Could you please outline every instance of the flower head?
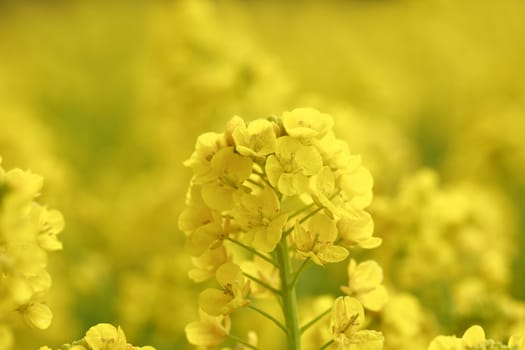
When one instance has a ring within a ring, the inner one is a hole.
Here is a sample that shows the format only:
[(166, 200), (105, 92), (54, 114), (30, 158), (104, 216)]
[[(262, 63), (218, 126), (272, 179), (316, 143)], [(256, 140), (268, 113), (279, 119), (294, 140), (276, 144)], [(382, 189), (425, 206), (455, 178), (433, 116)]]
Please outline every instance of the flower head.
[(303, 144), (300, 140), (287, 136), (277, 138), (275, 154), (269, 156), (266, 162), (265, 169), (270, 183), (280, 191), (284, 195), (291, 196), (303, 193), (308, 192), (309, 177), (318, 173), (322, 166), (322, 158), (318, 150), (313, 146)]
[(364, 322), (364, 312), (363, 307), (357, 299), (351, 297), (345, 296), (336, 299), (332, 310), (331, 327), (332, 336), (335, 341), (342, 349), (363, 350), (367, 349), (380, 350), (383, 346), (383, 335), (379, 332), (362, 329)]
[(306, 229), (302, 224), (297, 223), (294, 228), (294, 236), (297, 248), (297, 252), (302, 256), (306, 258), (311, 258), (314, 263), (318, 265), (323, 265), (327, 263), (334, 263), (342, 261), (347, 258), (349, 253), (346, 248), (333, 244), (337, 237), (337, 229), (334, 221), (324, 214), (318, 213), (309, 220)]
[(361, 263), (357, 264), (355, 260), (351, 259), (348, 265), (348, 273), (349, 281), (347, 286), (342, 286), (341, 289), (344, 293), (355, 297), (362, 303), (364, 307), (373, 311), (379, 311), (384, 306), (388, 299), (388, 294), (386, 288), (382, 285), (383, 277), (383, 272), (378, 263), (373, 260), (368, 260)]
[(243, 123), (235, 128), (232, 134), (235, 145), (235, 148), (238, 153), (245, 156), (263, 157), (275, 152), (276, 146), (276, 139), (275, 124), (265, 119), (258, 119), (251, 122), (247, 126)]
[(199, 299), (199, 304), (202, 310), (213, 316), (226, 315), (231, 313), (237, 309), (246, 306), (249, 302), (247, 298), (250, 290), (250, 282), (246, 281), (239, 266), (231, 262), (226, 262), (217, 269), (216, 278), (222, 289), (208, 288), (201, 293)]
[(85, 340), (92, 350), (126, 350), (127, 343), (126, 338), (124, 333), (120, 327), (114, 327), (112, 324), (102, 323), (90, 328), (87, 332), (85, 336)]
[(321, 137), (330, 131), (333, 126), (333, 118), (329, 115), (318, 111), (312, 108), (297, 108), (289, 112), (284, 112), (282, 118), (283, 124), (286, 131), (290, 136), (298, 138), (308, 138)]

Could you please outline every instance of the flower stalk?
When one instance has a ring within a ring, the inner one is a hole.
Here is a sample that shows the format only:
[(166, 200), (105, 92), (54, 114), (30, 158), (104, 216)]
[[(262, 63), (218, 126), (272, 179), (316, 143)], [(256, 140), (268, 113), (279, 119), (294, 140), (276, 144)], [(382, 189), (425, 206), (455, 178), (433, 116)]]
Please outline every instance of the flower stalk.
[(283, 305), (283, 310), (288, 337), (287, 350), (300, 350), (301, 346), (300, 341), (300, 330), (297, 311), (297, 300), (295, 284), (291, 283), (294, 277), (291, 268), (291, 264), (288, 247), (287, 239), (283, 236), (277, 248), (277, 255), (280, 268), (281, 284), (282, 282), (281, 293)]

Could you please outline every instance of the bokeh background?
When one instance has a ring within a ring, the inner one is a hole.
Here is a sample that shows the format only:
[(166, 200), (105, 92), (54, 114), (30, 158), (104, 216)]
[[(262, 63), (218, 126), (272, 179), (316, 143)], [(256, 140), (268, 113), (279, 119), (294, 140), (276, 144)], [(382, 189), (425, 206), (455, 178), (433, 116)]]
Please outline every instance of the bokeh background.
[[(518, 0), (482, 0), (218, 1), (205, 0), (145, 1), (0, 1), (0, 153), (4, 169), (19, 167), (44, 175), (45, 183), (41, 201), (63, 212), (66, 222), (63, 251), (52, 254), (48, 265), (54, 280), (48, 301), (54, 313), (53, 325), (46, 331), (29, 330), (23, 325), (17, 326), (17, 349), (32, 349), (44, 344), (53, 347), (82, 337), (87, 328), (102, 321), (121, 325), (133, 344), (149, 344), (161, 349), (191, 349), (184, 339), (183, 325), (197, 318), (197, 294), (202, 288), (186, 278), (191, 259), (184, 251), (184, 235), (177, 227), (177, 217), (182, 209), (191, 172), (181, 164), (193, 151), (196, 136), (206, 131), (220, 131), (234, 114), (249, 120), (278, 114), (303, 105), (333, 114), (336, 134), (348, 142), (353, 153), (359, 153), (374, 176), (376, 198), (371, 210), (376, 222), (376, 233), (385, 243), (373, 253), (357, 252), (356, 259), (376, 258), (383, 266), (392, 301), (370, 321), (387, 335), (386, 348), (425, 349), (429, 339), (438, 334), (461, 334), (471, 323), (482, 323), (491, 337), (504, 340), (512, 331), (525, 330), (525, 209), (525, 2)], [(345, 266), (310, 270), (298, 287), (305, 304), (319, 294), (340, 295), (339, 286), (345, 284)]]

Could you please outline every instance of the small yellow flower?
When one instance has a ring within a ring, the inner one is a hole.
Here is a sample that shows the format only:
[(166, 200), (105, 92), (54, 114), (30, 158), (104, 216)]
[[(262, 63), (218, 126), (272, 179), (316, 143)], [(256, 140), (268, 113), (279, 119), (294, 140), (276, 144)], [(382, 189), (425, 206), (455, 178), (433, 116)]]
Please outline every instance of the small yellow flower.
[(342, 240), (341, 244), (349, 248), (358, 247), (366, 249), (372, 249), (378, 247), (382, 242), (381, 238), (373, 237), (374, 225), (371, 215), (365, 211), (356, 211), (350, 215), (343, 217), (338, 221), (337, 225), (339, 232), (339, 234)]
[(273, 251), (280, 240), (282, 235), (282, 229), (285, 224), (287, 219), (286, 215), (280, 213), (280, 204), (276, 194), (269, 186), (260, 189), (256, 189), (249, 193), (238, 191), (234, 196), (236, 204), (232, 212), (236, 222), (244, 232), (240, 237), (243, 242), (251, 246), (264, 252), (268, 252)]
[(360, 210), (370, 205), (373, 197), (372, 191), (373, 183), (373, 179), (368, 169), (360, 165), (356, 170), (350, 172), (346, 171), (339, 176), (337, 180), (337, 187), (340, 188), (343, 194), (347, 198), (352, 209)]
[(185, 327), (185, 333), (188, 340), (191, 344), (207, 349), (215, 347), (223, 343), (230, 331), (231, 324), (229, 316), (211, 316), (203, 312), (200, 312), (200, 320), (198, 321), (192, 322)]
[(101, 323), (94, 326), (89, 329), (86, 334), (84, 339), (91, 348), (91, 350), (126, 350), (127, 345), (126, 338), (124, 333), (120, 327), (117, 328), (110, 324), (105, 323)]
[(523, 334), (519, 334), (511, 336), (508, 343), (508, 346), (514, 349), (519, 350), (525, 350), (525, 333), (521, 333)]
[(228, 147), (222, 149), (215, 154), (212, 159), (210, 164), (211, 168), (211, 173), (214, 177), (210, 182), (202, 184), (202, 197), (205, 203), (212, 209), (220, 211), (231, 209), (233, 205), (233, 194), (250, 175), (252, 171), (252, 161), (249, 157), (245, 157), (234, 153), (233, 147)]
[(485, 334), (483, 328), (478, 325), (475, 325), (466, 330), (462, 338), (462, 342), (463, 346), (468, 348), (472, 347), (476, 347), (481, 345), (485, 343), (486, 339)]
[(364, 312), (363, 307), (357, 299), (348, 296), (336, 298), (332, 311), (331, 326), (331, 330), (333, 338), (338, 345), (340, 349), (357, 350), (380, 350), (383, 346), (383, 335), (379, 332), (368, 330), (362, 330), (364, 319)]
[(316, 144), (321, 154), (325, 165), (327, 165), (334, 171), (338, 170), (351, 172), (358, 168), (361, 164), (362, 160), (360, 155), (351, 155), (348, 144), (344, 141), (336, 138), (333, 132), (329, 132)]
[(29, 326), (40, 329), (46, 329), (50, 326), (52, 319), (52, 313), (48, 306), (44, 304), (40, 303), (32, 303), (22, 308), (21, 312), (24, 319)]
[[(483, 328), (478, 325), (474, 325), (467, 329), (461, 339), (454, 336), (438, 336), (432, 340), (432, 341), (429, 345), (428, 350), (461, 350), (494, 349), (501, 349), (508, 348), (500, 343), (490, 339), (486, 339)], [(523, 349), (523, 340), (519, 335), (511, 337), (508, 344), (509, 348), (515, 350), (519, 350)]]
[(318, 111), (312, 108), (297, 108), (289, 112), (284, 112), (282, 117), (283, 125), (288, 135), (298, 138), (317, 138), (321, 137), (333, 129), (333, 118), (329, 115)]
[(244, 277), (242, 271), (239, 266), (231, 262), (227, 262), (218, 268), (216, 274), (216, 278), (222, 289), (209, 288), (203, 291), (199, 297), (199, 304), (202, 310), (213, 316), (226, 315), (232, 313), (238, 308), (246, 306), (249, 302), (247, 298), (250, 290), (250, 283)]
[(250, 122), (247, 127), (244, 123), (235, 128), (232, 135), (235, 143), (235, 148), (238, 153), (245, 156), (263, 157), (275, 152), (276, 148), (276, 143), (275, 124), (265, 119), (257, 119), (257, 120)]
[(205, 281), (214, 276), (218, 267), (225, 263), (228, 259), (228, 255), (226, 249), (222, 244), (214, 249), (209, 249), (204, 252), (201, 256), (197, 257), (192, 257), (194, 268), (189, 271), (188, 275), (193, 281), (198, 283)]
[(212, 222), (207, 224), (200, 227), (187, 238), (185, 248), (191, 255), (196, 257), (200, 256), (210, 249), (214, 249), (220, 246), (227, 235), (220, 223)]
[(333, 218), (337, 218), (341, 217), (343, 213), (342, 208), (336, 205), (332, 200), (340, 191), (336, 188), (336, 180), (335, 173), (327, 166), (323, 166), (317, 174), (313, 175), (309, 180), (309, 187), (312, 198), (319, 207), (325, 208), (326, 212)]
[(33, 199), (40, 194), (40, 192), (43, 186), (43, 179), (40, 175), (34, 174), (28, 171), (24, 171), (20, 169), (16, 168), (8, 171), (5, 174), (5, 182), (7, 186), (17, 193), (20, 197)]
[(195, 150), (189, 159), (184, 162), (184, 166), (193, 168), (194, 178), (194, 183), (201, 183), (210, 181), (213, 177), (211, 173), (211, 161), (214, 155), (221, 149), (227, 146), (226, 144), (226, 140), (223, 134), (218, 133), (208, 132), (199, 136), (196, 142)]
[(298, 140), (289, 136), (277, 138), (275, 155), (270, 155), (267, 159), (265, 169), (270, 183), (280, 191), (284, 195), (291, 196), (304, 193), (308, 191), (309, 181), (309, 177), (318, 173), (322, 166), (322, 158), (318, 150), (313, 146), (305, 145)]
[(57, 236), (64, 228), (64, 220), (62, 215), (59, 211), (55, 210), (49, 210), (44, 207), (39, 207), (39, 210), (35, 210), (35, 215), (39, 215), (38, 222), (39, 220), (40, 232), (37, 238), (38, 244), (44, 249), (48, 251), (53, 251), (62, 249), (63, 245), (58, 239)]
[[(12, 349), (12, 347), (14, 343), (14, 339), (13, 335), (11, 331), (7, 326), (1, 325), (0, 326), (0, 350), (7, 350)], [(0, 170), (1, 172), (1, 168), (0, 166)], [(0, 176), (1, 178), (1, 173)]]
[(427, 350), (463, 350), (461, 339), (459, 339), (454, 336), (437, 336), (437, 337), (433, 339), (429, 346)]
[(314, 263), (321, 266), (327, 263), (335, 263), (345, 260), (349, 254), (346, 248), (335, 245), (334, 242), (337, 238), (337, 230), (335, 222), (324, 214), (317, 213), (308, 222), (306, 230), (301, 223), (297, 223), (294, 228), (294, 236), (297, 248), (297, 252), (302, 256), (306, 258), (311, 258)]
[(366, 308), (373, 311), (377, 311), (381, 310), (388, 300), (388, 293), (386, 289), (382, 284), (383, 278), (383, 273), (382, 269), (378, 263), (372, 260), (368, 260), (361, 263), (357, 264), (355, 260), (351, 259), (348, 265), (348, 275), (349, 281), (347, 286), (342, 286), (341, 289), (345, 294), (356, 297), (363, 305)]

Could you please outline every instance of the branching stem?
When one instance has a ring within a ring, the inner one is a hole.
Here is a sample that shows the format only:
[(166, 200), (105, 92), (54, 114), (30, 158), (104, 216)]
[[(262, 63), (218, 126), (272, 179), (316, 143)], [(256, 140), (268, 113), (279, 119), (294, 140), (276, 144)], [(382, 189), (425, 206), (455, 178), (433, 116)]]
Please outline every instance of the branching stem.
[(249, 304), (248, 307), (249, 308), (258, 313), (264, 317), (270, 320), (282, 330), (287, 334), (288, 333), (286, 327), (279, 321), (271, 315), (268, 313), (254, 306)]
[(300, 342), (300, 334), (297, 310), (297, 300), (295, 286), (290, 284), (292, 277), (291, 265), (288, 245), (286, 237), (283, 236), (277, 248), (277, 256), (280, 268), (281, 282), (281, 291), (283, 311), (284, 315), (288, 337), (287, 342), (288, 340), (287, 349), (290, 350), (300, 350), (301, 345)]
[(269, 263), (278, 268), (280, 267), (269, 257), (253, 248), (242, 243), (236, 240), (229, 237), (225, 239), (245, 249), (258, 256)]
[(281, 293), (281, 291), (274, 288), (267, 283), (256, 277), (252, 275), (245, 272), (242, 274), (251, 280), (252, 280), (258, 284), (269, 290), (275, 294), (278, 295), (282, 294)]
[(303, 333), (313, 325), (331, 312), (332, 308), (331, 306), (330, 308), (326, 310), (317, 316), (306, 324), (301, 327), (300, 330), (301, 334)]
[(228, 337), (234, 341), (239, 343), (251, 349), (256, 350), (260, 350), (257, 347), (245, 341), (238, 337), (232, 335), (228, 335)]

